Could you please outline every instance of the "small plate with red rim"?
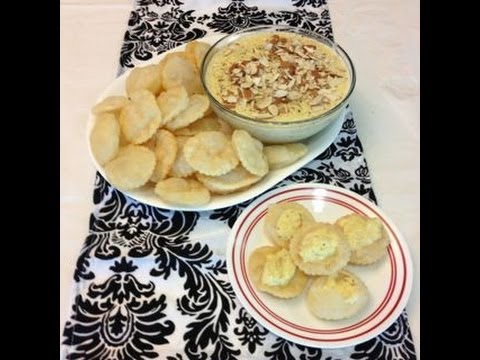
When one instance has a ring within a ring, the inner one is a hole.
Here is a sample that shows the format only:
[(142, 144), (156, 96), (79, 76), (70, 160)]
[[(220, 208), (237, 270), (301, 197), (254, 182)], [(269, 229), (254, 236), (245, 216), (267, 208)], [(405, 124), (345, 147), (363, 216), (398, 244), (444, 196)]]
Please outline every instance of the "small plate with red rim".
[[(237, 220), (230, 234), (226, 252), (228, 273), (234, 290), (240, 302), (255, 319), (266, 328), (279, 336), (296, 343), (312, 347), (325, 348), (337, 348), (355, 345), (373, 338), (388, 328), (398, 317), (405, 307), (411, 291), (413, 274), (412, 263), (407, 244), (396, 226), (386, 214), (370, 201), (353, 192), (335, 186), (320, 184), (297, 184), (279, 188), (269, 192), (257, 199), (245, 209)], [(263, 229), (268, 206), (280, 202), (298, 202), (309, 210), (317, 221), (333, 222), (341, 216), (351, 213), (356, 213), (379, 218), (383, 223), (390, 238), (387, 256), (376, 263), (366, 266), (358, 266), (348, 265), (346, 268), (356, 274), (366, 285), (370, 294), (369, 303), (361, 312), (350, 318), (338, 321), (329, 321), (318, 319), (309, 312), (305, 299), (306, 289), (299, 297), (287, 300), (276, 298), (255, 288), (247, 273), (247, 265), (250, 254), (258, 247), (273, 244), (266, 236)]]

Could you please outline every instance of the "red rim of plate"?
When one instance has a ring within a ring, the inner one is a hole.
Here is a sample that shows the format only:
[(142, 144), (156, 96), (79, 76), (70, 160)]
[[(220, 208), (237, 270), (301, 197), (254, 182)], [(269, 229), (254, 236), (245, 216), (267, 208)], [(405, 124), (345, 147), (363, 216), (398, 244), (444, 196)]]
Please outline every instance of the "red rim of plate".
[[(409, 252), (404, 240), (396, 227), (380, 209), (372, 203), (351, 191), (329, 185), (317, 184), (285, 186), (266, 194), (247, 207), (236, 222), (230, 236), (227, 254), (228, 271), (234, 289), (241, 303), (249, 310), (250, 314), (271, 331), (292, 341), (309, 346), (324, 347), (341, 347), (356, 344), (367, 340), (377, 335), (387, 328), (400, 314), (407, 301), (411, 289), (412, 275), (412, 267)], [(267, 205), (273, 202), (286, 202), (319, 199), (345, 208), (352, 212), (363, 214), (362, 207), (367, 209), (381, 220), (389, 232), (391, 243), (388, 248), (388, 256), (390, 275), (388, 289), (377, 307), (366, 316), (354, 324), (334, 329), (321, 329), (303, 326), (283, 318), (277, 314), (262, 301), (249, 279), (246, 267), (246, 248), (254, 229), (267, 212)], [(325, 190), (324, 194), (318, 195), (310, 192), (319, 189)], [(283, 197), (278, 201), (273, 200), (278, 197)]]

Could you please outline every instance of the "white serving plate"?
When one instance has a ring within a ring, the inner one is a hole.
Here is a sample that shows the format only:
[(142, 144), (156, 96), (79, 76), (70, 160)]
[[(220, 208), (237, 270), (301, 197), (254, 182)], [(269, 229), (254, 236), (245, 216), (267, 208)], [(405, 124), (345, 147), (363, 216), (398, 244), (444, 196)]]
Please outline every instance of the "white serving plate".
[[(121, 191), (126, 195), (140, 202), (153, 206), (165, 209), (192, 211), (201, 211), (212, 210), (232, 206), (250, 199), (261, 194), (302, 167), (328, 148), (340, 131), (346, 114), (346, 109), (342, 116), (320, 132), (306, 140), (302, 141), (308, 147), (308, 151), (306, 155), (294, 163), (284, 168), (270, 171), (261, 181), (242, 191), (224, 195), (219, 195), (213, 194), (210, 202), (202, 206), (192, 207), (176, 205), (162, 201), (153, 191), (153, 186), (149, 185), (136, 189), (128, 191)], [(114, 80), (102, 93), (97, 100), (97, 103), (109, 96), (122, 95), (126, 95), (125, 88), (125, 81), (132, 69), (130, 69)], [(87, 144), (90, 156), (97, 170), (103, 177), (107, 179), (103, 167), (99, 165), (92, 154), (90, 142), (90, 134), (92, 130), (95, 118), (93, 114), (90, 114), (87, 125)], [(142, 63), (141, 66), (157, 63), (168, 53), (184, 50), (185, 44), (174, 49), (170, 50)], [(220, 34), (203, 38), (200, 40), (212, 44), (221, 38)]]

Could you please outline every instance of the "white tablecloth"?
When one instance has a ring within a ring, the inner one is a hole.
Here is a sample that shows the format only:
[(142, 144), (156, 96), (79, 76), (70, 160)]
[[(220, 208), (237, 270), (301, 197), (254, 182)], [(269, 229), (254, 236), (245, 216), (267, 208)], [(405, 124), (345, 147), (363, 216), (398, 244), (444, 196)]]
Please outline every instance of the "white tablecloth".
[[(381, 208), (388, 213), (401, 230), (408, 242), (413, 257), (415, 276), (412, 294), (407, 309), (418, 357), (420, 352), (419, 265), (420, 245), (419, 181), (419, 2), (412, 0), (361, 0), (354, 2), (343, 0), (330, 0), (329, 5), (336, 40), (350, 53), (357, 70), (357, 87), (351, 103), (370, 170), (374, 189)], [(92, 195), (95, 170), (89, 158), (86, 146), (85, 127), (89, 109), (99, 94), (117, 75), (120, 48), (132, 2), (124, 0), (61, 0), (61, 202), (60, 335), (70, 310), (75, 263), (87, 233), (89, 217), (92, 206)]]

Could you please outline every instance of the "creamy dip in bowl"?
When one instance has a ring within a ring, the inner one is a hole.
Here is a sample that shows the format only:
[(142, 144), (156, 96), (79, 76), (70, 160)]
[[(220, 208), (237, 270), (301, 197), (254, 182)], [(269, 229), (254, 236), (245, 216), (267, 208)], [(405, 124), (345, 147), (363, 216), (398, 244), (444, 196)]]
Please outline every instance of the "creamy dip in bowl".
[(237, 128), (243, 128), (262, 141), (269, 143), (281, 143), (301, 140), (315, 134), (336, 119), (341, 116), (355, 85), (355, 71), (347, 54), (337, 45), (328, 39), (310, 31), (284, 26), (263, 26), (247, 29), (225, 37), (214, 44), (206, 55), (202, 65), (202, 81), (213, 108), (218, 115)]

